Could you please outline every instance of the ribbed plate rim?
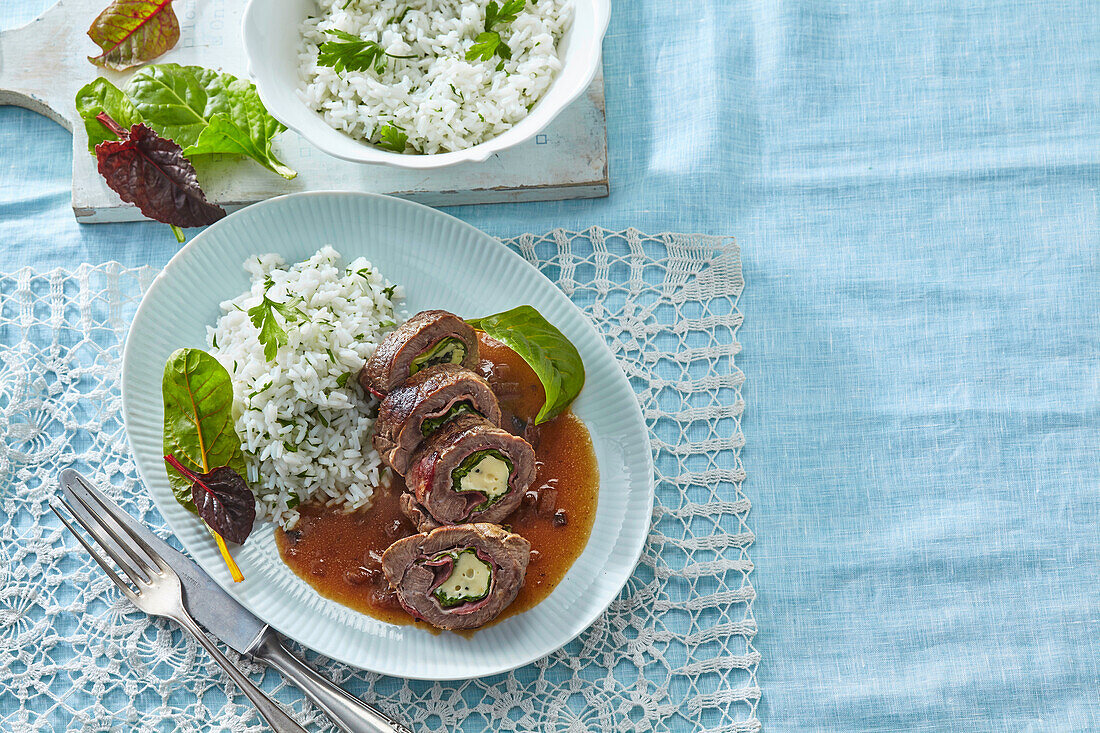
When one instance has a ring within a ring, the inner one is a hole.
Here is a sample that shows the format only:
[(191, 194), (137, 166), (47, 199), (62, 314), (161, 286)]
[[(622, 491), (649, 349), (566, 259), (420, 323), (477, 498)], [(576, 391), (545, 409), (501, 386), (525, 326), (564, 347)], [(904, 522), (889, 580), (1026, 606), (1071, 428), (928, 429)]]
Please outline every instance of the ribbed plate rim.
[[(197, 262), (218, 257), (212, 248), (242, 223), (251, 221), (259, 228), (282, 212), (293, 212), (300, 201), (313, 212), (345, 206), (357, 212), (388, 212), (429, 232), (458, 233), (454, 241), (491, 252), (496, 267), (532, 280), (525, 301), (552, 311), (570, 312), (569, 325), (584, 332), (571, 334), (585, 355), (590, 385), (608, 383), (608, 389), (596, 395), (586, 389), (577, 403), (578, 413), (587, 420), (586, 410), (611, 410), (603, 403), (629, 395), (629, 406), (614, 402), (615, 417), (609, 424), (625, 435), (623, 447), (625, 497), (601, 497), (601, 509), (622, 504), (622, 522), (616, 527), (607, 549), (608, 568), (579, 568), (592, 543), (559, 588), (541, 605), (474, 636), (474, 644), (490, 635), (504, 645), (499, 654), (465, 665), (441, 662), (411, 664), (384, 658), (374, 647), (387, 642), (375, 625), (383, 623), (340, 606), (336, 617), (353, 620), (324, 629), (301, 629), (303, 611), (287, 613), (272, 596), (277, 587), (234, 587), (224, 573), (212, 572), (214, 579), (258, 616), (285, 634), (327, 656), (358, 667), (389, 675), (432, 680), (464, 679), (500, 673), (522, 666), (556, 651), (588, 628), (617, 596), (641, 557), (652, 511), (654, 483), (648, 432), (634, 392), (606, 343), (585, 315), (546, 277), (520, 256), (483, 232), (448, 214), (402, 199), (375, 194), (324, 191), (285, 195), (245, 208), (207, 229), (182, 248), (151, 284), (136, 313), (123, 354), (122, 393), (125, 428), (142, 478), (163, 517), (189, 553), (200, 560), (216, 558), (216, 551), (181, 507), (172, 498), (165, 479), (158, 480), (159, 444), (159, 372), (153, 378), (135, 373), (143, 359), (138, 350), (149, 344), (150, 330), (167, 306), (182, 307), (164, 300), (166, 292), (196, 274), (187, 269)], [(584, 593), (596, 593), (599, 602), (588, 606), (587, 613), (550, 635), (523, 620), (548, 604), (567, 587), (574, 592), (567, 609), (585, 602)], [(334, 602), (307, 595), (313, 589), (295, 576), (302, 602), (330, 612)], [(415, 645), (455, 652), (457, 635), (444, 634), (431, 643), (417, 637)], [(275, 551), (271, 532), (253, 533), (260, 540), (241, 549), (245, 553)], [(156, 384), (156, 420), (148, 416), (153, 380)], [(600, 445), (604, 437), (592, 434), (598, 452), (613, 452), (613, 446)], [(252, 254), (279, 249), (257, 244), (247, 248)], [(574, 571), (587, 573), (587, 582), (571, 580)], [(399, 638), (412, 627), (390, 627)], [(610, 476), (602, 462), (608, 459), (601, 453), (601, 478)], [(346, 635), (362, 632), (358, 641)], [(222, 260), (232, 256), (222, 250)], [(314, 249), (326, 242), (313, 242)]]

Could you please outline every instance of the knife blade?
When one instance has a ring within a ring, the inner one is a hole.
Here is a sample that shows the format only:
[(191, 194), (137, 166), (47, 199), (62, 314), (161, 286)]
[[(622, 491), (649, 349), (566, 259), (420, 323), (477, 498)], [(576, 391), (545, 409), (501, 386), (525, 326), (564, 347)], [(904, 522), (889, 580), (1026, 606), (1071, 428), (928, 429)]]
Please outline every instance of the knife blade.
[[(268, 626), (246, 609), (232, 596), (224, 590), (192, 560), (156, 535), (141, 522), (135, 520), (125, 521), (129, 515), (124, 512), (125, 517), (113, 516), (149, 544), (180, 576), (186, 608), (199, 623), (238, 653), (247, 654), (258, 643)], [(74, 469), (66, 469), (61, 472), (60, 481), (65, 493), (71, 496), (74, 490), (83, 490), (96, 495), (111, 507), (112, 502)], [(81, 502), (72, 502), (80, 513), (84, 513)]]

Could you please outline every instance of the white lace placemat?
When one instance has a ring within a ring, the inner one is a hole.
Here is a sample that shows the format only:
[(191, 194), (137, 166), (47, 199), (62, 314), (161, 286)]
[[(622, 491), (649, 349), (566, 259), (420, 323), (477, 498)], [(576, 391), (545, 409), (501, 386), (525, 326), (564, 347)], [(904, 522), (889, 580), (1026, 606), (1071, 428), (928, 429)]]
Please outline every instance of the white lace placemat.
[[(658, 483), (652, 528), (640, 565), (618, 598), (593, 626), (559, 652), (511, 673), (456, 683), (415, 682), (355, 671), (310, 653), (305, 656), (325, 673), (419, 731), (613, 731), (756, 731), (759, 695), (749, 548), (754, 538), (745, 521), (751, 505), (742, 491), (741, 373), (735, 365), (742, 279), (739, 252), (732, 238), (592, 229), (579, 233), (557, 230), (543, 236), (525, 235), (506, 242), (562, 288), (601, 331), (636, 391), (651, 433)], [(154, 621), (133, 609), (47, 510), (59, 470), (72, 465), (90, 475), (126, 508), (165, 535), (163, 521), (138, 480), (122, 424), (119, 385), (121, 346), (134, 310), (155, 272), (109, 264), (41, 273), (26, 269), (0, 278), (0, 729), (7, 731), (130, 731), (267, 730), (248, 702), (198, 646), (170, 622)], [(330, 730), (327, 720), (274, 672), (244, 661), (242, 665), (310, 730)]]

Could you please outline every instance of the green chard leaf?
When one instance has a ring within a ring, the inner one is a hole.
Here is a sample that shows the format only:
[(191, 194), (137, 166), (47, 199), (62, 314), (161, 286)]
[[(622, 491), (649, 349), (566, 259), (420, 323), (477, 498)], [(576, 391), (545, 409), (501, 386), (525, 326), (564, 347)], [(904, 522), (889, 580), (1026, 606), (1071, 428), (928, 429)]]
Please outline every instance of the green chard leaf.
[[(213, 356), (199, 349), (186, 348), (175, 351), (166, 362), (162, 383), (164, 412), (163, 448), (166, 456), (173, 456), (183, 465), (195, 473), (205, 473), (222, 466), (227, 466), (241, 476), (246, 475), (246, 465), (240, 441), (235, 431), (233, 416), (233, 391), (229, 373)], [(168, 468), (167, 473), (173, 493), (179, 503), (192, 512), (196, 511), (192, 498), (192, 482), (175, 470)]]
[(272, 139), (287, 128), (268, 114), (253, 84), (230, 75), (197, 66), (182, 66), (178, 64), (159, 64), (145, 67), (137, 72), (127, 85), (126, 92), (144, 121), (164, 136), (172, 139), (182, 147), (186, 156), (217, 154), (244, 155), (286, 179), (293, 179), (297, 173), (277, 159), (272, 151)]
[(176, 45), (180, 36), (179, 22), (171, 6), (172, 0), (114, 0), (92, 23), (86, 34), (101, 48), (101, 55), (87, 58), (95, 65), (114, 70), (123, 70), (146, 62), (164, 53)]
[(80, 88), (75, 97), (76, 110), (83, 120), (88, 139), (89, 152), (95, 155), (95, 145), (107, 140), (116, 140), (117, 136), (95, 117), (104, 112), (118, 123), (120, 127), (129, 130), (133, 125), (143, 121), (134, 106), (122, 91), (105, 78), (98, 78)]
[(530, 365), (544, 387), (545, 401), (535, 420), (536, 424), (546, 422), (564, 411), (580, 392), (585, 382), (585, 374), (583, 362), (575, 346), (533, 307), (525, 305), (501, 313), (466, 321), (474, 328), (507, 345)]

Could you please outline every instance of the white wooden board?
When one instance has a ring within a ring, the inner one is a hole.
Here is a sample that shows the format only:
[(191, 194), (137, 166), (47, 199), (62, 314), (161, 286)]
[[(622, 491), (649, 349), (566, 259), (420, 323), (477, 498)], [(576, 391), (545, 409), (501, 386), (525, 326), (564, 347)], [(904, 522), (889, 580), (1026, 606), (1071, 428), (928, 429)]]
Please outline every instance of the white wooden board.
[[(230, 210), (277, 195), (308, 190), (352, 190), (393, 194), (436, 206), (603, 197), (609, 192), (602, 75), (597, 77), (586, 93), (533, 140), (489, 158), (486, 162), (420, 172), (351, 163), (326, 155), (289, 130), (276, 138), (275, 153), (300, 174), (288, 182), (249, 160), (224, 159), (202, 167), (199, 178), (209, 198)], [(130, 73), (103, 72), (85, 59), (99, 51), (85, 33), (91, 22), (107, 4), (107, 0), (63, 0), (27, 26), (0, 33), (0, 104), (23, 106), (45, 115), (73, 131), (73, 210), (79, 221), (92, 223), (141, 220), (138, 210), (122, 202), (99, 176), (73, 103), (76, 90), (100, 74), (122, 87)], [(246, 0), (178, 0), (173, 4), (181, 23), (181, 38), (176, 47), (155, 61), (204, 65), (244, 77), (247, 68), (239, 38), (240, 18)]]

